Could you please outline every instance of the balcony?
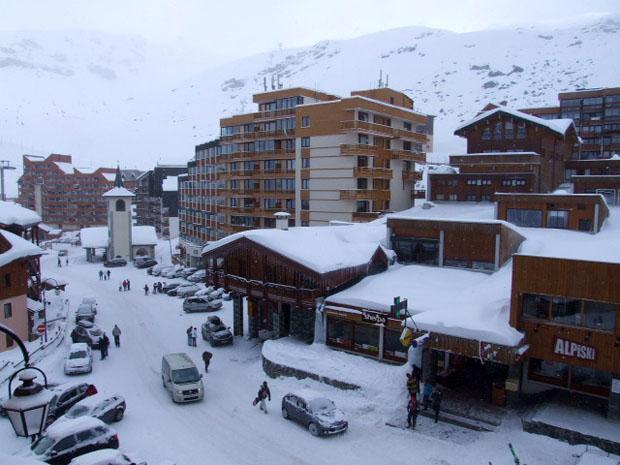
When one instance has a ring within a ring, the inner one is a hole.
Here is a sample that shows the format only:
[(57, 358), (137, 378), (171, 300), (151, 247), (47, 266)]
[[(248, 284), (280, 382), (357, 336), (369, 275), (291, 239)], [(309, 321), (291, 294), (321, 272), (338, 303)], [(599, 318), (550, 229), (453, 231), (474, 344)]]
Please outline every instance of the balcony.
[(402, 177), (403, 181), (407, 181), (416, 182), (422, 179), (422, 174), (414, 171), (403, 171), (402, 173)]
[(361, 167), (360, 167), (354, 167), (354, 177), (364, 178), (387, 179), (392, 179), (392, 170), (388, 168)]
[(371, 200), (375, 201), (388, 200), (390, 199), (390, 190), (361, 189), (352, 189), (348, 190), (339, 190), (339, 200)]
[(411, 139), (421, 143), (427, 143), (427, 136), (413, 131), (365, 121), (354, 120), (340, 121), (340, 130), (346, 132), (361, 132), (382, 137), (387, 137), (397, 139)]
[(402, 150), (394, 150), (382, 148), (374, 145), (356, 144), (340, 144), (340, 154), (344, 156), (373, 156), (392, 159), (411, 161), (419, 163), (426, 163), (426, 154), (422, 153)]
[(381, 214), (381, 212), (354, 212), (352, 215), (352, 221), (357, 222), (368, 222), (377, 219)]

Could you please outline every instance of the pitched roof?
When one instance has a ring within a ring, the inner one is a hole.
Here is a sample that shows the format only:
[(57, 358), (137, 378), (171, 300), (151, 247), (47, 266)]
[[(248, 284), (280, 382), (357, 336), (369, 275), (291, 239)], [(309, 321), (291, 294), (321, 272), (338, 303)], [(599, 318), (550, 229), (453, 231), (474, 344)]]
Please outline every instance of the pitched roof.
[(0, 252), (0, 266), (4, 266), (16, 260), (29, 257), (34, 257), (42, 255), (44, 253), (41, 248), (26, 240), (10, 232), (4, 230), (0, 230), (0, 235), (9, 243), (10, 247), (3, 252)]
[(42, 220), (40, 216), (34, 211), (26, 208), (16, 203), (8, 201), (0, 201), (0, 224), (9, 225), (15, 224), (21, 226), (28, 226), (40, 223)]

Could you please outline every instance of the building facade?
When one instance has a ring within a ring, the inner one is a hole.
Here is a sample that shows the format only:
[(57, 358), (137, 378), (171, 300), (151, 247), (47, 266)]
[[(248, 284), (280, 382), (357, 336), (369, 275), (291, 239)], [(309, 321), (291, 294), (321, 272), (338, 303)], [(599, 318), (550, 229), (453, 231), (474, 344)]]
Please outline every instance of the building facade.
[[(42, 217), (43, 222), (55, 228), (75, 230), (86, 226), (105, 225), (107, 221), (107, 208), (101, 195), (113, 186), (115, 174), (115, 168), (102, 168), (92, 169), (78, 168), (72, 165), (72, 157), (68, 155), (51, 154), (47, 158), (29, 155), (23, 155), (23, 174), (18, 181), (19, 191), (19, 204), (36, 212)], [(137, 184), (138, 170), (122, 170), (124, 181), (129, 189), (135, 190)]]

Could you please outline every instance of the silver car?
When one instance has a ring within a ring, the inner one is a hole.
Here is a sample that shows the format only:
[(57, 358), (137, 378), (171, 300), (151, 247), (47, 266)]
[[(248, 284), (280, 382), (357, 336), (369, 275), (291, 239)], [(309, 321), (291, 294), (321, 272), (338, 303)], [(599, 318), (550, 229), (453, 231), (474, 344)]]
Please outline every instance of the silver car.
[(183, 303), (183, 309), (186, 313), (195, 312), (211, 312), (219, 310), (222, 306), (222, 301), (218, 299), (214, 299), (207, 296), (195, 296), (186, 298)]
[(79, 374), (92, 372), (93, 360), (92, 351), (88, 344), (83, 342), (81, 343), (76, 343), (72, 344), (68, 355), (65, 361), (64, 373), (67, 375)]

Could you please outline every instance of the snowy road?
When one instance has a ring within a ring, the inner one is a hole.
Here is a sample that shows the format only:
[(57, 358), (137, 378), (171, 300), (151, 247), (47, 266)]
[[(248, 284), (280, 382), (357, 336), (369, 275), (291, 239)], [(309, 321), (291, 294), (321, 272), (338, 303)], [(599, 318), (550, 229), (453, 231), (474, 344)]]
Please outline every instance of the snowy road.
[[(110, 335), (113, 325), (117, 323), (123, 332), (120, 349), (110, 347), (110, 357), (104, 361), (96, 360), (92, 375), (68, 378), (63, 373), (63, 358), (69, 345), (68, 341), (39, 365), (56, 381), (92, 381), (101, 392), (122, 394), (127, 399), (127, 410), (124, 420), (112, 426), (118, 430), (122, 450), (135, 452), (153, 464), (174, 463), (179, 465), (304, 464), (435, 464), (440, 465), (475, 464), (513, 464), (506, 445), (511, 441), (521, 454), (522, 464), (573, 465), (578, 460), (572, 455), (583, 453), (584, 447), (567, 445), (547, 438), (523, 433), (516, 419), (506, 421), (501, 431), (494, 433), (478, 433), (442, 424), (436, 425), (426, 418), (420, 418), (418, 430), (413, 432), (385, 426), (385, 415), (391, 408), (375, 401), (364, 392), (341, 391), (319, 383), (289, 379), (270, 380), (272, 399), (267, 416), (251, 405), (260, 383), (266, 378), (261, 367), (259, 345), (237, 337), (233, 346), (209, 349), (215, 354), (205, 381), (206, 393), (204, 402), (184, 405), (173, 404), (161, 383), (160, 368), (162, 353), (186, 351), (201, 368), (201, 352), (210, 347), (200, 339), (197, 348), (187, 347), (185, 329), (191, 325), (198, 327), (206, 318), (205, 314), (188, 315), (182, 312), (180, 299), (159, 295), (144, 296), (142, 287), (156, 280), (132, 266), (112, 269), (111, 281), (100, 281), (97, 274), (101, 266), (86, 263), (80, 248), (72, 248), (69, 267), (57, 268), (55, 255), (42, 258), (43, 276), (61, 277), (69, 282), (67, 291), (72, 311), (83, 296), (95, 296), (100, 306), (96, 323)], [(347, 414), (351, 429), (342, 436), (322, 439), (313, 437), (303, 428), (282, 418), (280, 414), (280, 401), (283, 395), (300, 388), (310, 388), (333, 399)], [(7, 420), (0, 422), (0, 448), (8, 453), (18, 453), (26, 447), (26, 441), (14, 438)], [(225, 308), (217, 313), (232, 326), (231, 302), (225, 302)], [(118, 292), (118, 283), (125, 277), (131, 280), (132, 292)]]

